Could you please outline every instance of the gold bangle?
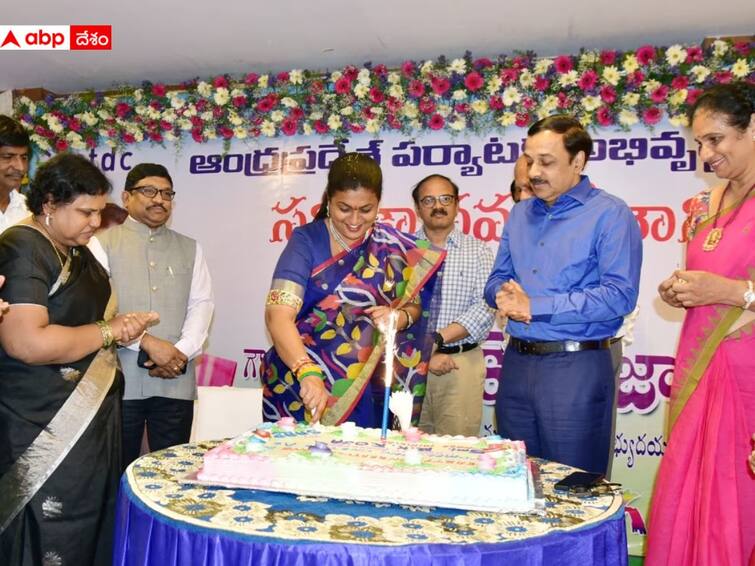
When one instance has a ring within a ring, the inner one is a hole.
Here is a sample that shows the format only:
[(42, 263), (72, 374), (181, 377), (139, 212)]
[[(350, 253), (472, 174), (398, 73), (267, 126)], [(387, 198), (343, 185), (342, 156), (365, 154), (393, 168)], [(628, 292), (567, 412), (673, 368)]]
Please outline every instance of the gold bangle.
[(290, 367), (291, 372), (296, 375), (301, 368), (306, 365), (310, 364), (314, 364), (313, 360), (307, 355), (304, 355), (293, 363)]
[(266, 299), (266, 306), (275, 305), (283, 305), (291, 307), (298, 313), (302, 306), (302, 299), (293, 293), (289, 291), (281, 289), (270, 289)]
[(406, 308), (400, 308), (399, 311), (402, 312), (406, 315), (407, 320), (407, 324), (405, 328), (406, 330), (414, 324), (414, 319)]
[(102, 348), (109, 348), (114, 342), (114, 336), (110, 324), (103, 320), (94, 322), (99, 327), (102, 337), (103, 343)]

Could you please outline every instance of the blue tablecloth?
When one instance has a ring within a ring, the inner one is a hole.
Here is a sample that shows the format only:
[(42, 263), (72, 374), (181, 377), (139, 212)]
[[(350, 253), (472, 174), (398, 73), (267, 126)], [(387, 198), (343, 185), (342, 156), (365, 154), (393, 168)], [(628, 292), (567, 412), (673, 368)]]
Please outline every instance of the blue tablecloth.
[(260, 491), (202, 486), (184, 482), (182, 478), (200, 466), (203, 454), (216, 443), (187, 444), (143, 456), (131, 465), (123, 476), (117, 517), (114, 564), (120, 566), (145, 565), (238, 566), (261, 565), (290, 566), (313, 566), (385, 564), (390, 565), (486, 565), (515, 564), (519, 566), (550, 565), (627, 565), (626, 535), (621, 494), (610, 494), (580, 499), (553, 495), (552, 485), (573, 469), (559, 464), (539, 461), (547, 509), (543, 515), (489, 513), (448, 509), (335, 500)]

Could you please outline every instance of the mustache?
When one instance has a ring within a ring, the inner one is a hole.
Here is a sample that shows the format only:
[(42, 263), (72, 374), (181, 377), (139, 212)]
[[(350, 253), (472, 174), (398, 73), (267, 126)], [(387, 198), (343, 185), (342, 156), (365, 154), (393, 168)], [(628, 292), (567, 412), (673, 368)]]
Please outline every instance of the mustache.
[(535, 184), (540, 184), (546, 182), (542, 178), (536, 177), (530, 179), (530, 186), (534, 185)]
[(167, 212), (167, 210), (164, 206), (159, 204), (155, 204), (148, 207), (149, 210), (156, 208), (158, 208), (166, 212)]
[(446, 216), (449, 214), (443, 209), (435, 209), (431, 212), (431, 216)]

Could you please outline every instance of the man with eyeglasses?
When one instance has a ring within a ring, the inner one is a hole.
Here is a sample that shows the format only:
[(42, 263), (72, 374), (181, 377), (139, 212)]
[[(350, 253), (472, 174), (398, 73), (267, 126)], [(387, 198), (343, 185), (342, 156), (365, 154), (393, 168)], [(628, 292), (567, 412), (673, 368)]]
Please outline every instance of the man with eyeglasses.
[(196, 383), (193, 359), (200, 354), (207, 335), (214, 307), (210, 276), (201, 247), (195, 240), (167, 228), (175, 195), (172, 180), (166, 168), (160, 164), (144, 163), (135, 166), (127, 176), (122, 198), (128, 217), (122, 224), (103, 231), (90, 241), (90, 249), (110, 273), (119, 303), (119, 310), (124, 312), (140, 308), (160, 312), (161, 322), (149, 330), (136, 345), (118, 350), (126, 382), (123, 405), (123, 468), (138, 457), (145, 425), (150, 449), (154, 451), (188, 442), (193, 418), (193, 401), (196, 397)]
[(418, 427), (426, 432), (442, 435), (479, 436), (481, 427), (483, 390), (486, 370), (483, 352), (478, 346), (487, 336), (494, 322), (494, 310), (486, 306), (483, 295), (484, 286), (493, 264), (493, 254), (483, 242), (463, 233), (455, 224), (458, 207), (458, 186), (446, 177), (435, 173), (419, 181), (412, 192), (416, 210), (423, 224), (415, 236), (428, 240), (436, 246), (446, 249), (447, 254), (441, 275), (441, 303), (433, 335), (435, 346), (429, 365), (427, 388)]
[(28, 172), (30, 155), (30, 136), (21, 124), (7, 116), (0, 115), (0, 233), (30, 215), (25, 198), (19, 191), (22, 181)]
[(529, 454), (602, 474), (608, 470), (613, 438), (612, 427), (615, 411), (615, 380), (610, 348), (612, 338), (637, 302), (643, 246), (638, 225), (627, 203), (591, 185), (590, 179), (582, 173), (592, 151), (592, 140), (579, 121), (570, 116), (551, 116), (535, 123), (528, 131), (524, 152), (534, 197), (514, 206), (505, 226), (493, 270), (485, 288), (486, 302), (508, 318), (507, 330), (511, 337), (505, 352), (495, 409), (500, 435), (525, 442)]

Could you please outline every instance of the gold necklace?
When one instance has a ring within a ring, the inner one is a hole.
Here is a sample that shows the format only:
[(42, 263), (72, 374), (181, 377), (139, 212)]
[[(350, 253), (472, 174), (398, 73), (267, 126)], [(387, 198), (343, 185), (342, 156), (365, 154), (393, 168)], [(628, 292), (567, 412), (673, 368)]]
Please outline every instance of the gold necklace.
[(62, 254), (60, 250), (42, 224), (38, 222), (35, 217), (34, 222), (37, 226), (32, 226), (45, 237), (54, 249), (57, 258), (60, 264), (61, 269), (63, 269), (65, 261), (68, 259), (68, 252)]
[(702, 247), (703, 251), (709, 252), (715, 250), (723, 237), (724, 230), (736, 217), (743, 204), (755, 187), (754, 183), (747, 192), (737, 204), (733, 213), (721, 228), (717, 226), (718, 220), (726, 194), (731, 185), (730, 181), (725, 188), (718, 203), (717, 209), (714, 217), (713, 226), (706, 238)]

